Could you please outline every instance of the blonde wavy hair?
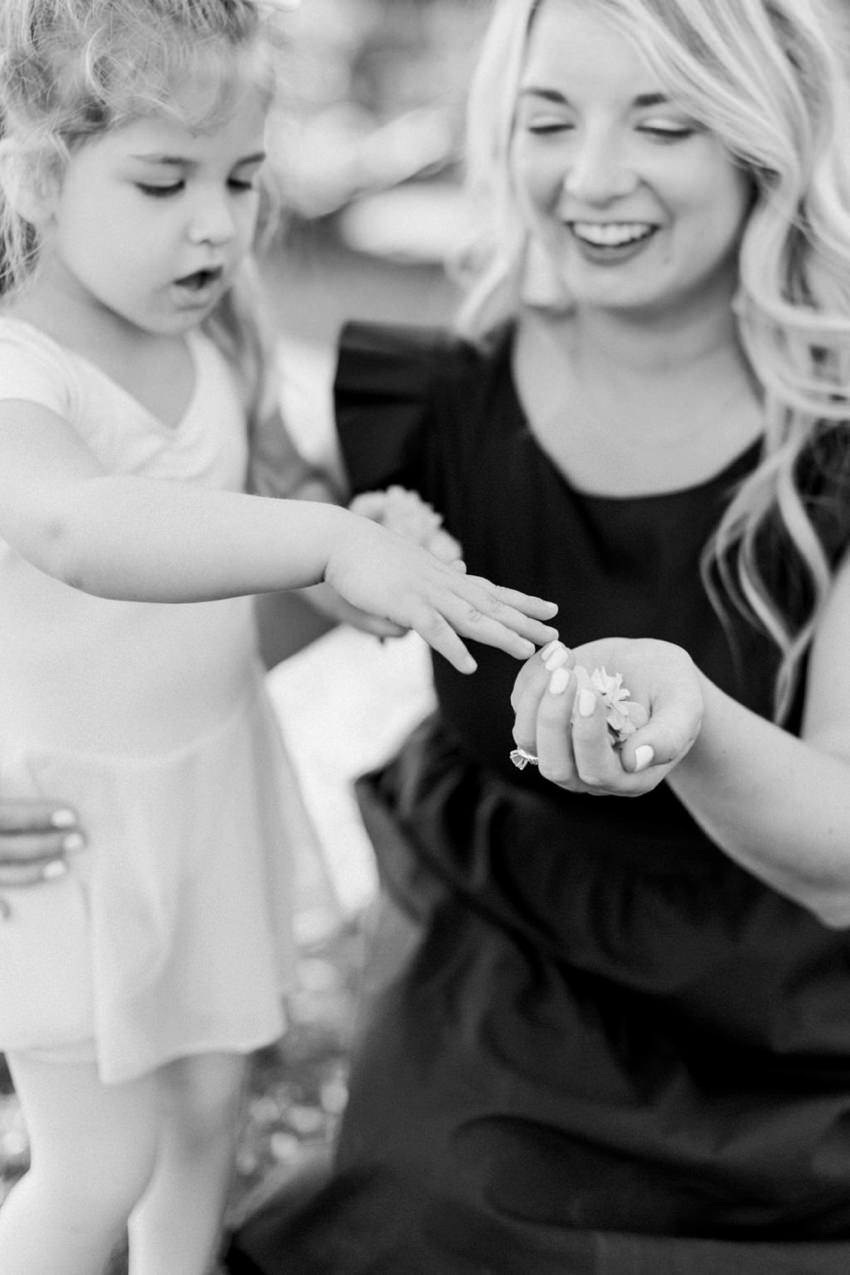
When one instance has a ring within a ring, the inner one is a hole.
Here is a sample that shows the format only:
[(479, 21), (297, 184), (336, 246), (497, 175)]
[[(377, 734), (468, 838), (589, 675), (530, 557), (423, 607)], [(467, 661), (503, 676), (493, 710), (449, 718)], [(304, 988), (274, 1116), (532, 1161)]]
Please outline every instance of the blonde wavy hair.
[[(250, 81), (272, 100), (276, 90), (277, 53), (285, 39), (280, 17), (285, 6), (260, 0), (0, 0), (0, 149), (6, 161), (0, 165), (0, 295), (6, 297), (26, 287), (39, 266), (38, 229), (19, 212), (11, 187), (22, 182), (36, 185), (60, 172), (69, 155), (94, 137), (137, 117), (151, 114), (170, 115), (193, 127), (208, 127), (227, 114), (241, 85)], [(241, 376), (252, 421), (268, 410), (277, 388), (272, 384), (270, 342), (264, 321), (254, 260), (245, 260), (228, 292), (205, 324), (208, 331)], [(209, 90), (191, 121), (174, 106), (174, 87), (196, 76)], [(271, 232), (278, 200), (269, 183), (262, 190), (258, 237)]]
[[(768, 634), (779, 650), (774, 709), (776, 720), (786, 720), (841, 548), (846, 548), (850, 521), (850, 151), (846, 139), (850, 118), (850, 27), (833, 0), (591, 0), (633, 39), (669, 93), (715, 134), (751, 176), (756, 195), (740, 246), (736, 313), (741, 342), (764, 396), (765, 444), (761, 463), (739, 488), (723, 516), (703, 561), (705, 583), (724, 618), (723, 596)], [(462, 260), (467, 295), (458, 317), (460, 333), (483, 344), (519, 312), (529, 240), (512, 189), (509, 160), (517, 96), (530, 28), (541, 3), (577, 3), (573, 0), (498, 0), (471, 89), (467, 139), (467, 177), (478, 229)]]

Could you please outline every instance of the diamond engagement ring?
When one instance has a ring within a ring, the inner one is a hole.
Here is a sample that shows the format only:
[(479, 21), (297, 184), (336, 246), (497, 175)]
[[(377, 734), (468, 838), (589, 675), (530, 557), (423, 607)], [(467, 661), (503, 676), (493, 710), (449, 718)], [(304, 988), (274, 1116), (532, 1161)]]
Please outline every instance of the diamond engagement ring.
[(521, 771), (525, 769), (527, 765), (538, 766), (538, 757), (521, 748), (516, 748), (509, 753), (510, 759), (514, 766)]

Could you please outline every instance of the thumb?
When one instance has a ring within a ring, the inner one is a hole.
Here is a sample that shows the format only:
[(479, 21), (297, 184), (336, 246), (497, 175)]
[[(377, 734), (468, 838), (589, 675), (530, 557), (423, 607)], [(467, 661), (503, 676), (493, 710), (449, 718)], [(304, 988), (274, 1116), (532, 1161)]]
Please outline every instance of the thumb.
[(646, 770), (651, 766), (661, 766), (672, 767), (686, 756), (698, 736), (702, 719), (702, 703), (689, 700), (672, 702), (654, 711), (647, 725), (634, 732), (626, 741), (621, 752), (622, 764), (626, 770), (634, 773)]

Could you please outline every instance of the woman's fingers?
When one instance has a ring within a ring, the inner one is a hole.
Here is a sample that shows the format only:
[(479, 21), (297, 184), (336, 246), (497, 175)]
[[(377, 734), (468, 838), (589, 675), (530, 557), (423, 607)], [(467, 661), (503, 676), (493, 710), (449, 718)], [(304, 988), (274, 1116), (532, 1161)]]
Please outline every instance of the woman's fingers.
[(59, 876), (67, 870), (64, 856), (84, 847), (85, 839), (78, 826), (76, 813), (69, 807), (43, 801), (0, 801), (0, 888), (19, 888)]
[[(542, 775), (562, 787), (578, 792), (635, 796), (651, 790), (688, 751), (701, 728), (702, 694), (693, 664), (681, 649), (660, 642), (611, 639), (569, 653), (561, 642), (554, 642), (523, 665), (516, 679), (511, 700), (515, 715), (513, 738), (526, 757), (535, 757)], [(593, 670), (605, 664), (620, 677), (589, 672), (584, 662), (590, 656)], [(620, 743), (616, 736), (627, 728), (633, 732)], [(640, 692), (640, 701), (629, 696), (628, 685)]]
[(514, 740), (522, 753), (535, 758), (544, 776), (561, 785), (567, 785), (573, 779), (575, 771), (570, 724), (573, 712), (576, 684), (571, 668), (573, 657), (568, 648), (560, 641), (554, 640), (524, 664), (515, 681), (511, 700), (515, 715), (513, 731)]
[(574, 673), (567, 663), (559, 663), (551, 670), (544, 665), (546, 672), (546, 683), (538, 705), (536, 724), (536, 749), (540, 774), (560, 786), (573, 787), (577, 780), (577, 760), (575, 755), (572, 722), (575, 714), (578, 686)]
[(0, 801), (0, 843), (5, 844), (8, 837), (14, 839), (23, 834), (28, 833), (37, 836), (41, 834), (52, 835), (58, 832), (63, 833), (78, 826), (77, 815), (71, 807), (45, 800), (36, 799), (28, 800), (7, 800)]
[(639, 773), (651, 766), (669, 766), (681, 760), (691, 748), (700, 730), (703, 710), (702, 697), (695, 681), (692, 685), (682, 684), (676, 695), (666, 694), (653, 706), (652, 714), (647, 725), (637, 730), (625, 743), (622, 750), (623, 764), (628, 771)]

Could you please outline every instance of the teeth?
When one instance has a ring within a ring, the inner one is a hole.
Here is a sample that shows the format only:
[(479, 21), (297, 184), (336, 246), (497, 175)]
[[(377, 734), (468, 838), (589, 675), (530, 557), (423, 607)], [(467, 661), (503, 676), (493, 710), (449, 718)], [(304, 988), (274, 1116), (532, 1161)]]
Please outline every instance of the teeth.
[(654, 228), (646, 223), (595, 223), (573, 222), (572, 228), (577, 237), (595, 246), (616, 247), (639, 241), (649, 236)]

